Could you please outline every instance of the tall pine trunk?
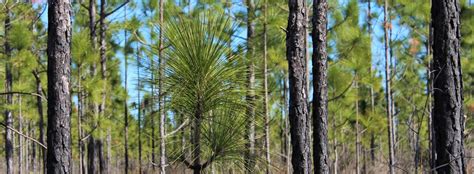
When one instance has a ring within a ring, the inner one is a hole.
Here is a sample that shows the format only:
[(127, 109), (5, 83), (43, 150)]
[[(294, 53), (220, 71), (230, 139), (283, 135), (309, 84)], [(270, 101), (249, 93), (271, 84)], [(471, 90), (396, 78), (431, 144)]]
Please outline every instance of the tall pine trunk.
[(312, 38), (314, 43), (313, 46), (314, 53), (313, 54), (313, 85), (314, 90), (313, 97), (313, 137), (314, 141), (313, 146), (314, 169), (315, 173), (329, 173), (329, 169), (328, 140), (327, 131), (328, 133), (328, 99), (327, 84), (328, 86), (327, 77), (327, 52), (326, 48), (327, 44), (327, 9), (328, 7), (327, 0), (313, 0), (313, 34)]
[[(125, 161), (124, 168), (124, 173), (127, 174), (128, 174), (129, 168), (129, 163), (128, 144), (128, 125), (129, 127), (128, 118), (128, 105), (127, 101), (128, 96), (126, 96), (124, 102), (124, 148), (124, 163)], [(125, 76), (124, 83), (125, 93), (128, 94), (128, 86), (127, 88), (128, 80), (128, 64), (127, 55), (126, 51), (124, 55), (125, 67)], [(125, 30), (124, 34), (125, 42), (125, 47), (127, 44), (127, 30)], [(125, 20), (127, 20), (127, 7), (124, 7)]]
[[(11, 28), (10, 17), (10, 8), (7, 3), (5, 7), (6, 13), (4, 25), (4, 35), (5, 39), (4, 46), (5, 55), (7, 60), (5, 64), (6, 68), (5, 69), (5, 92), (8, 93), (6, 97), (6, 104), (11, 105), (13, 104), (13, 94), (11, 94), (13, 81), (11, 69), (12, 67), (11, 62), (11, 52), (12, 50), (10, 46), (9, 33)], [(13, 174), (13, 132), (7, 127), (12, 127), (13, 125), (12, 111), (10, 109), (6, 109), (4, 113), (5, 131), (5, 150), (6, 170), (6, 174)]]
[(306, 70), (307, 66), (305, 57), (306, 51), (304, 34), (306, 29), (305, 15), (307, 15), (305, 9), (304, 0), (289, 0), (289, 12), (286, 41), (287, 53), (287, 58), (289, 65), (289, 92), (290, 96), (289, 115), (291, 139), (291, 143), (293, 148), (292, 158), (292, 162), (294, 173), (303, 174), (307, 174), (311, 173), (309, 130), (307, 125), (308, 107), (307, 96), (308, 98), (307, 83)]
[[(36, 71), (35, 69), (34, 73), (36, 84), (36, 92), (38, 95), (36, 98), (37, 110), (39, 117), (38, 128), (39, 126), (39, 141), (41, 144), (45, 144), (44, 125), (44, 119), (43, 104), (42, 100), (43, 90), (41, 83), (41, 79), (37, 69)], [(45, 148), (41, 148), (41, 152), (43, 168), (43, 173), (46, 173), (46, 169), (47, 159), (46, 150)]]
[(159, 22), (160, 26), (159, 41), (159, 92), (159, 103), (160, 125), (160, 172), (161, 174), (165, 174), (166, 172), (166, 140), (165, 136), (166, 132), (166, 117), (164, 107), (164, 92), (163, 88), (164, 74), (165, 61), (162, 55), (162, 52), (164, 48), (163, 43), (163, 35), (164, 7), (164, 0), (160, 0), (159, 3), (160, 7), (159, 12), (160, 17)]
[(71, 47), (71, 37), (72, 33), (71, 20), (71, 2), (68, 0), (48, 0), (48, 40), (47, 44), (48, 66), (47, 72), (48, 80), (48, 114), (47, 145), (48, 149), (47, 154), (47, 173), (51, 174), (56, 173), (60, 174), (72, 173), (71, 146), (71, 137), (70, 126), (71, 118), (70, 83)]
[(265, 146), (266, 168), (266, 174), (267, 174), (271, 173), (270, 168), (271, 164), (270, 147), (270, 121), (268, 109), (268, 77), (267, 53), (268, 55), (267, 46), (267, 3), (265, 0), (263, 9), (264, 11), (264, 21), (263, 25), (264, 35), (263, 33), (264, 41), (264, 66), (263, 70), (264, 78), (264, 128)]
[(389, 51), (389, 37), (388, 28), (390, 24), (389, 25), (388, 18), (388, 0), (385, 0), (384, 9), (384, 37), (385, 43), (384, 41), (385, 51), (385, 88), (386, 102), (387, 122), (388, 128), (389, 150), (389, 170), (390, 174), (391, 174), (395, 173), (394, 168), (395, 163), (394, 150), (394, 144), (393, 119), (392, 117), (393, 111), (391, 84), (391, 73)]
[(431, 167), (439, 173), (466, 173), (464, 148), (463, 147), (464, 139), (463, 135), (464, 127), (463, 125), (465, 120), (463, 113), (463, 88), (461, 64), (460, 49), (461, 38), (460, 29), (460, 5), (459, 0), (448, 0), (444, 1), (433, 1), (431, 11), (433, 31), (433, 65), (431, 69), (434, 78), (433, 85), (433, 102), (433, 108), (432, 112), (433, 120), (433, 129), (434, 133), (433, 142), (435, 166)]

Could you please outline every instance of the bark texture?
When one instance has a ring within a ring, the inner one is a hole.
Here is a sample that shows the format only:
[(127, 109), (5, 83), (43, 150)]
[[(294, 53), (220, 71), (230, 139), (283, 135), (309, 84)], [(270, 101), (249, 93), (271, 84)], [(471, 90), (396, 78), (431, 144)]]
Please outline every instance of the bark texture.
[(287, 52), (287, 58), (289, 65), (289, 95), (290, 93), (289, 102), (289, 113), (290, 129), (292, 149), (293, 150), (292, 157), (293, 173), (299, 174), (302, 173), (307, 174), (311, 173), (310, 152), (309, 130), (307, 126), (308, 106), (307, 100), (308, 94), (306, 83), (307, 79), (306, 74), (306, 63), (305, 52), (306, 48), (305, 43), (305, 33), (306, 27), (305, 16), (307, 15), (304, 6), (304, 0), (289, 0), (289, 16), (288, 21), (286, 42)]
[(328, 115), (327, 70), (327, 52), (326, 48), (327, 42), (326, 36), (327, 32), (327, 9), (328, 7), (327, 0), (314, 0), (313, 13), (313, 33), (312, 37), (314, 54), (313, 52), (313, 86), (314, 90), (313, 97), (313, 140), (314, 138), (313, 147), (314, 173), (329, 173), (329, 161), (327, 139), (328, 141), (327, 132), (328, 134), (327, 119)]
[(47, 173), (52, 174), (61, 174), (72, 173), (71, 148), (71, 136), (70, 127), (71, 117), (70, 85), (71, 45), (71, 36), (72, 32), (71, 27), (71, 0), (48, 0), (48, 45), (47, 49), (48, 61), (48, 68), (47, 72), (48, 80), (48, 118), (47, 141), (48, 148), (47, 155)]
[(439, 173), (466, 173), (464, 157), (463, 142), (464, 141), (463, 134), (464, 129), (463, 124), (464, 120), (463, 113), (463, 98), (462, 93), (463, 89), (461, 63), (460, 50), (460, 41), (461, 37), (460, 30), (460, 5), (459, 0), (446, 0), (444, 1), (433, 1), (431, 10), (433, 31), (433, 63), (432, 67), (433, 79), (433, 108), (432, 112), (434, 137), (433, 142), (435, 166), (432, 167)]

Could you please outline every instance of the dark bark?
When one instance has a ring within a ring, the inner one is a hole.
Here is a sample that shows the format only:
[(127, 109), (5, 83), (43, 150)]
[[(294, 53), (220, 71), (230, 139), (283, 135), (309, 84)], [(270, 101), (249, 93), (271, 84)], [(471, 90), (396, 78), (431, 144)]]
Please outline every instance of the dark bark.
[(306, 85), (307, 81), (306, 72), (306, 64), (305, 51), (306, 49), (304, 40), (306, 27), (305, 17), (306, 13), (304, 6), (304, 0), (289, 0), (289, 13), (286, 42), (287, 52), (287, 58), (289, 65), (289, 91), (290, 96), (289, 107), (289, 118), (290, 124), (291, 142), (293, 149), (292, 158), (292, 162), (294, 173), (300, 174), (301, 173), (307, 174), (311, 173), (310, 152), (309, 131), (307, 125), (308, 105), (307, 101), (308, 93)]
[[(11, 52), (12, 50), (10, 46), (9, 39), (9, 32), (11, 28), (10, 17), (10, 10), (7, 3), (5, 7), (6, 11), (4, 26), (5, 27), (4, 32), (5, 39), (4, 46), (5, 55), (7, 60), (5, 64), (6, 68), (5, 69), (5, 89), (6, 93), (11, 93), (6, 95), (6, 104), (11, 105), (13, 104), (13, 94), (11, 94), (12, 90), (12, 83), (13, 79), (11, 70), (12, 66), (10, 61), (11, 57)], [(5, 131), (5, 150), (6, 170), (6, 174), (13, 174), (13, 132), (6, 127), (12, 127), (13, 125), (12, 111), (10, 109), (6, 109), (4, 113)]]
[(97, 173), (95, 157), (96, 156), (95, 141), (93, 137), (91, 136), (88, 142), (88, 148), (87, 146), (88, 152), (88, 173), (93, 174)]
[(313, 34), (312, 36), (314, 53), (313, 54), (312, 66), (313, 70), (313, 86), (314, 90), (313, 97), (313, 137), (314, 141), (313, 146), (314, 172), (317, 173), (329, 173), (329, 169), (328, 142), (328, 122), (327, 118), (328, 116), (328, 95), (327, 88), (328, 84), (327, 79), (327, 52), (326, 48), (327, 44), (327, 9), (328, 7), (327, 0), (314, 0), (313, 3)]
[(433, 142), (435, 166), (431, 167), (439, 173), (466, 173), (463, 144), (464, 140), (463, 133), (464, 129), (463, 124), (464, 120), (463, 113), (463, 89), (460, 50), (460, 41), (461, 37), (460, 30), (460, 5), (459, 0), (447, 0), (445, 1), (433, 1), (431, 11), (433, 34), (433, 64), (431, 70), (434, 78), (433, 85), (433, 101), (433, 108), (432, 112), (433, 120), (433, 129), (434, 133)]
[(97, 140), (95, 144), (97, 148), (98, 152), (97, 152), (99, 164), (99, 170), (101, 174), (103, 174), (107, 173), (107, 163), (104, 156), (104, 151), (103, 142), (101, 140)]
[(54, 173), (72, 173), (71, 148), (71, 136), (70, 127), (71, 117), (70, 84), (71, 46), (71, 36), (72, 32), (71, 25), (71, 2), (68, 0), (48, 0), (48, 45), (47, 49), (48, 61), (48, 68), (47, 72), (48, 80), (48, 118), (47, 141), (48, 148), (47, 155), (47, 173), (53, 174)]
[(201, 137), (201, 125), (203, 117), (203, 106), (200, 100), (201, 99), (198, 99), (196, 105), (193, 121), (192, 125), (191, 126), (191, 134), (192, 154), (192, 159), (193, 173), (196, 174), (201, 174), (202, 167), (201, 166), (201, 143), (200, 145)]
[(253, 22), (255, 17), (255, 5), (253, 0), (246, 0), (247, 10), (247, 65), (248, 69), (247, 80), (247, 90), (246, 101), (248, 104), (246, 113), (247, 117), (246, 132), (247, 139), (246, 146), (245, 159), (244, 163), (245, 165), (246, 173), (253, 173), (255, 164), (255, 102), (255, 93), (254, 89), (255, 83), (255, 77), (254, 53), (254, 48), (253, 41), (254, 37), (255, 27)]

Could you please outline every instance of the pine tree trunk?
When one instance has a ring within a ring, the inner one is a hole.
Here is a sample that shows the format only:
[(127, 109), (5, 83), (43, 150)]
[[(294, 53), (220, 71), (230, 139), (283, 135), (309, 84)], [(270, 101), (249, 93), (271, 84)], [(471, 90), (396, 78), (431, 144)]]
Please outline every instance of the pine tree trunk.
[[(124, 104), (124, 150), (124, 159), (125, 157), (124, 163), (125, 161), (124, 168), (124, 173), (127, 174), (128, 174), (129, 169), (129, 165), (128, 146), (128, 125), (129, 127), (128, 118), (128, 108), (127, 97), (125, 97)], [(125, 93), (128, 94), (128, 86), (127, 88), (128, 80), (128, 61), (127, 54), (126, 52), (124, 57), (125, 65), (125, 76), (124, 83)], [(125, 29), (124, 35), (125, 41), (125, 45), (127, 45), (127, 32)], [(127, 20), (127, 7), (124, 7), (124, 10), (125, 20)]]
[(89, 139), (88, 145), (87, 150), (88, 148), (88, 173), (90, 174), (94, 174), (98, 173), (97, 166), (96, 167), (97, 163), (96, 158), (97, 154), (96, 149), (96, 140), (91, 136)]
[(268, 79), (267, 54), (268, 54), (267, 49), (267, 19), (266, 21), (267, 15), (267, 3), (265, 0), (264, 5), (264, 21), (263, 25), (264, 35), (264, 66), (263, 70), (264, 78), (264, 125), (265, 148), (266, 166), (266, 174), (270, 174), (271, 173), (270, 168), (271, 164), (270, 147), (270, 125), (270, 120), (268, 110)]
[(388, 0), (385, 0), (384, 9), (384, 23), (385, 57), (385, 83), (386, 87), (385, 88), (386, 102), (387, 122), (388, 127), (389, 149), (389, 170), (390, 174), (391, 174), (395, 173), (394, 168), (395, 161), (394, 152), (394, 139), (393, 124), (393, 120), (392, 116), (393, 112), (392, 105), (393, 107), (392, 101), (391, 82), (390, 61), (391, 63), (389, 56), (389, 36), (388, 29), (389, 25), (388, 20)]
[(192, 164), (193, 168), (192, 169), (194, 174), (201, 174), (201, 169), (202, 171), (200, 159), (201, 159), (201, 143), (200, 145), (201, 137), (201, 126), (203, 114), (203, 108), (200, 97), (198, 97), (195, 110), (193, 124), (192, 122), (191, 129), (191, 142), (193, 151), (192, 152)]
[[(160, 125), (160, 138), (161, 136), (160, 143), (160, 172), (161, 174), (165, 174), (166, 172), (166, 140), (165, 136), (166, 132), (166, 117), (164, 107), (164, 92), (163, 88), (164, 74), (165, 61), (163, 55), (162, 57), (162, 52), (164, 48), (163, 43), (163, 30), (160, 30), (159, 37), (159, 89), (159, 103)], [(164, 21), (164, 0), (160, 0), (159, 3), (160, 7), (159, 11), (160, 15), (160, 19), (159, 23), (161, 27), (162, 26)]]
[(327, 52), (326, 48), (327, 44), (327, 40), (326, 36), (327, 32), (327, 11), (328, 5), (326, 0), (313, 0), (313, 34), (312, 38), (314, 43), (313, 46), (314, 53), (313, 54), (313, 85), (314, 90), (313, 97), (313, 122), (314, 126), (313, 135), (314, 140), (313, 147), (314, 168), (315, 173), (329, 173), (329, 169), (328, 140), (327, 131), (328, 133), (328, 121), (327, 119), (328, 115), (327, 72)]
[(431, 70), (434, 78), (433, 85), (433, 102), (433, 112), (432, 110), (434, 135), (433, 142), (433, 146), (435, 153), (435, 166), (431, 167), (439, 173), (466, 173), (463, 132), (464, 128), (463, 124), (465, 120), (463, 112), (463, 89), (460, 50), (461, 37), (460, 30), (460, 5), (459, 0), (450, 0), (446, 1), (433, 1), (431, 12), (433, 31), (433, 65)]
[[(11, 105), (13, 104), (13, 94), (11, 94), (12, 90), (12, 85), (13, 81), (11, 69), (12, 67), (11, 62), (11, 50), (9, 38), (9, 33), (11, 28), (10, 17), (10, 8), (7, 3), (5, 7), (6, 11), (4, 26), (4, 35), (5, 39), (4, 46), (5, 55), (7, 60), (5, 64), (6, 68), (5, 69), (5, 93), (11, 93), (6, 95), (6, 104)], [(12, 110), (6, 109), (4, 113), (5, 131), (5, 150), (6, 170), (6, 174), (13, 174), (13, 143), (12, 145), (13, 137), (13, 132), (6, 127), (13, 127)]]
[(138, 154), (139, 170), (139, 174), (142, 174), (142, 142), (141, 137), (142, 129), (142, 125), (141, 120), (142, 122), (142, 117), (141, 113), (143, 108), (142, 107), (140, 92), (141, 92), (141, 88), (140, 69), (140, 59), (138, 47), (136, 48), (137, 64), (137, 78), (138, 80), (137, 85), (138, 103), (137, 101), (138, 107), (138, 116), (137, 120), (138, 140)]
[[(19, 173), (22, 174), (23, 172), (23, 167), (24, 145), (24, 140), (22, 136), (18, 135), (18, 140), (19, 144), (18, 153), (18, 165)], [(23, 116), (21, 111), (22, 105), (21, 95), (18, 95), (18, 104), (19, 108), (18, 113), (18, 130), (21, 132), (23, 132)], [(19, 78), (19, 84), (21, 87), (21, 81)]]
[(307, 101), (308, 93), (306, 84), (308, 80), (305, 73), (307, 65), (306, 64), (305, 51), (306, 49), (304, 41), (306, 26), (306, 22), (304, 22), (306, 13), (304, 2), (304, 0), (289, 0), (289, 13), (286, 42), (287, 52), (287, 58), (289, 65), (290, 99), (289, 114), (291, 141), (293, 149), (292, 155), (293, 173), (302, 174), (307, 174), (311, 173), (309, 132), (307, 124), (308, 110)]
[(355, 123), (356, 131), (356, 145), (355, 143), (356, 151), (356, 174), (360, 174), (360, 149), (361, 151), (360, 144), (360, 133), (359, 114), (359, 81), (357, 72), (355, 72), (355, 84), (356, 96), (355, 100), (356, 124)]
[[(45, 144), (44, 129), (44, 120), (43, 105), (42, 101), (43, 89), (41, 83), (41, 79), (37, 69), (34, 73), (35, 78), (36, 82), (36, 93), (40, 95), (36, 97), (36, 99), (37, 109), (39, 117), (38, 128), (39, 126), (39, 141), (41, 144)], [(41, 147), (41, 152), (43, 168), (43, 173), (46, 173), (47, 160), (46, 149), (42, 148)]]
[(70, 75), (71, 55), (70, 55), (72, 27), (71, 26), (71, 2), (68, 0), (48, 0), (48, 45), (47, 49), (48, 61), (48, 67), (47, 71), (48, 79), (48, 116), (47, 145), (48, 149), (47, 154), (47, 174), (60, 173), (64, 174), (68, 173), (72, 173), (71, 146), (71, 137), (70, 124), (71, 120), (70, 81)]
[(82, 86), (82, 77), (81, 70), (82, 66), (78, 64), (77, 70), (78, 68), (78, 91), (77, 96), (78, 94), (78, 116), (77, 121), (78, 125), (78, 137), (77, 142), (78, 140), (79, 158), (79, 168), (80, 174), (84, 174), (86, 173), (85, 160), (84, 162), (85, 156), (84, 151), (85, 149), (84, 144), (82, 140), (83, 136), (82, 126), (82, 122), (84, 118), (84, 96)]
[(255, 16), (255, 5), (253, 0), (246, 0), (247, 10), (247, 59), (248, 57), (247, 64), (248, 68), (247, 81), (247, 90), (248, 90), (247, 94), (246, 99), (248, 106), (246, 113), (247, 117), (246, 132), (247, 137), (245, 159), (245, 169), (247, 174), (254, 172), (255, 160), (254, 161), (255, 155), (255, 93), (254, 89), (255, 83), (255, 72), (254, 57), (253, 59), (254, 53), (254, 47), (253, 43), (255, 28), (253, 23)]
[(88, 13), (89, 11), (89, 29), (91, 42), (94, 49), (96, 48), (96, 25), (95, 27), (96, 19), (96, 8), (95, 1), (97, 0), (89, 0)]

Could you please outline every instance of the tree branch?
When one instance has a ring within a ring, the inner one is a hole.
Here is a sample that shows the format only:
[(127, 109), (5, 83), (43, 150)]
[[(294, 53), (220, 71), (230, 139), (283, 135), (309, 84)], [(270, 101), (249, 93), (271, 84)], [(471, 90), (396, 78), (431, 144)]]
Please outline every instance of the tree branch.
[(47, 101), (47, 98), (46, 98), (40, 94), (35, 93), (23, 92), (13, 91), (15, 92), (6, 92), (0, 93), (0, 95), (7, 95), (12, 94), (27, 95), (36, 96), (41, 98), (45, 101)]
[(37, 140), (22, 133), (15, 129), (11, 127), (6, 125), (5, 123), (1, 122), (0, 121), (0, 125), (4, 126), (5, 128), (9, 129), (18, 134), (36, 143), (45, 149), (47, 149), (47, 147), (43, 144), (41, 143)]
[(355, 78), (355, 75), (353, 79), (351, 82), (346, 88), (345, 90), (338, 95), (328, 100), (328, 102), (329, 102), (339, 99), (339, 98), (344, 96), (345, 93), (349, 90), (353, 83)]
[(189, 119), (186, 119), (181, 125), (171, 132), (165, 135), (164, 137), (166, 138), (176, 133), (183, 128), (188, 125)]

